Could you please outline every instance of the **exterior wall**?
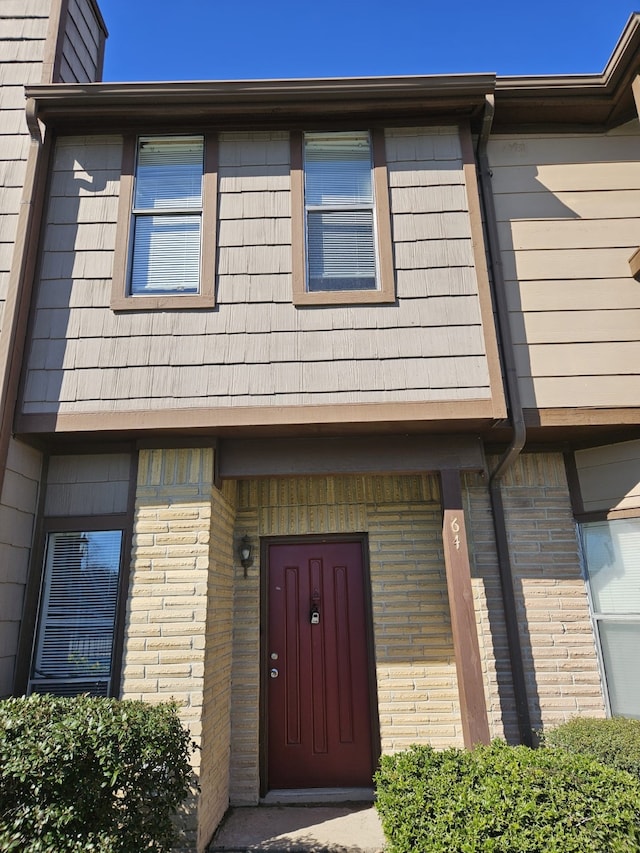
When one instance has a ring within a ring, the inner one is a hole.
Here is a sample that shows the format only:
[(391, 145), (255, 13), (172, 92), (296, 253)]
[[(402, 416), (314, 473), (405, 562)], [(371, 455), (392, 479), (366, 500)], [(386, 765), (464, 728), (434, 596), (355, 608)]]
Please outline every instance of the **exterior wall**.
[[(94, 82), (100, 78), (105, 36), (104, 24), (93, 0), (69, 0), (67, 12), (62, 2), (62, 18), (58, 17), (61, 0), (3, 0), (0, 21), (0, 108), (2, 112), (0, 131), (0, 308), (4, 308), (26, 170), (29, 142), (29, 135), (25, 117), (25, 86), (51, 81), (51, 75), (56, 74), (55, 82)], [(60, 73), (54, 68), (58, 26), (63, 28), (63, 45)]]
[(69, 0), (65, 21), (59, 70), (55, 82), (70, 83), (96, 82), (101, 79), (105, 34), (100, 14), (94, 0)]
[(503, 481), (503, 494), (514, 578), (532, 726), (536, 730), (559, 723), (579, 714), (604, 715), (605, 708), (585, 583), (583, 577), (562, 455), (558, 453), (523, 454)]
[[(59, 25), (66, 27), (68, 47), (79, 42), (71, 28), (77, 24), (80, 32), (96, 38), (93, 53), (97, 62), (87, 64), (88, 75), (79, 78), (73, 71), (65, 80), (95, 80), (100, 66), (105, 35), (99, 14), (91, 0), (69, 0), (69, 14), (58, 20), (59, 0), (2, 0), (0, 16), (0, 329), (2, 328), (12, 266), (23, 249), (16, 242), (30, 147), (30, 139), (25, 116), (24, 86), (49, 81), (53, 66), (50, 60), (56, 45)], [(40, 453), (10, 438), (7, 466), (0, 502), (0, 582), (2, 589), (0, 596), (0, 697), (9, 694), (13, 688), (13, 674), (29, 559), (42, 458)], [(10, 343), (3, 351), (11, 352), (15, 347)], [(12, 401), (3, 401), (4, 406), (14, 406)], [(1, 364), (0, 373), (5, 371), (7, 365)]]
[(618, 510), (640, 510), (640, 441), (636, 440), (576, 451), (575, 457), (584, 512)]
[[(238, 481), (236, 539), (247, 533), (255, 543), (261, 536), (362, 532), (368, 533), (381, 742), (383, 751), (391, 752), (421, 741), (440, 747), (463, 745), (442, 544), (440, 497), (436, 476), (368, 477), (348, 476)], [(231, 802), (238, 805), (258, 802), (259, 768), (260, 565), (257, 558), (245, 577), (238, 565), (235, 578), (231, 758)], [(474, 587), (481, 654), (487, 677), (487, 702), (492, 736), (506, 736), (498, 688), (499, 675), (504, 680), (505, 659), (496, 665), (494, 643), (504, 659), (504, 644), (490, 633), (497, 618), (495, 600), (497, 585), (495, 562), (476, 556)], [(478, 515), (478, 547), (488, 538)]]
[(198, 850), (203, 850), (210, 841), (228, 806), (229, 796), (231, 717), (231, 679), (232, 657), (234, 549), (233, 527), (235, 519), (235, 509), (215, 487), (212, 491), (211, 533), (209, 551), (210, 568), (205, 647), (202, 728), (202, 749), (200, 775), (201, 792), (199, 802)]
[(2, 114), (0, 129), (0, 310), (4, 309), (23, 186), (25, 178), (29, 143), (29, 137), (25, 116), (24, 85), (40, 83), (48, 24), (50, 0), (3, 0), (0, 21), (0, 107)]
[(493, 138), (488, 148), (511, 322), (522, 398), (525, 408), (640, 406), (640, 391), (638, 326), (640, 319), (640, 290), (630, 274), (628, 259), (638, 246), (640, 183), (640, 132), (637, 120), (605, 134), (504, 135)]
[(231, 646), (230, 638), (231, 600), (232, 509), (213, 486), (213, 451), (209, 449), (140, 451), (131, 568), (123, 662), (122, 697), (153, 702), (175, 699), (179, 704), (181, 717), (202, 749), (193, 755), (194, 776), (210, 783), (199, 801), (195, 794), (182, 817), (187, 848), (202, 851), (228, 804), (229, 751), (228, 747)]
[(471, 568), (471, 578), (480, 650), (482, 655), (482, 666), (490, 734), (491, 738), (503, 738), (510, 743), (518, 743), (520, 738), (515, 707), (509, 652), (491, 507), (486, 477), (469, 473), (463, 476), (463, 495)]
[(44, 509), (44, 517), (61, 516), (85, 516), (127, 512), (130, 474), (130, 455), (126, 453), (117, 454), (98, 454), (53, 456), (49, 459), (45, 494)]
[(220, 141), (219, 196), (218, 305), (215, 311), (132, 312), (114, 313), (109, 306), (116, 227), (121, 150), (120, 137), (61, 138), (55, 156), (42, 263), (22, 411), (26, 414), (220, 407), (490, 399), (489, 375), (482, 328), (458, 128), (392, 130), (386, 135), (398, 274), (398, 303), (390, 305), (330, 306), (309, 309), (292, 305), (289, 146), (288, 133), (221, 133)]
[(42, 460), (41, 452), (15, 440), (11, 439), (0, 505), (0, 699), (12, 694), (13, 688), (14, 671), (28, 572), (34, 525), (38, 502)]

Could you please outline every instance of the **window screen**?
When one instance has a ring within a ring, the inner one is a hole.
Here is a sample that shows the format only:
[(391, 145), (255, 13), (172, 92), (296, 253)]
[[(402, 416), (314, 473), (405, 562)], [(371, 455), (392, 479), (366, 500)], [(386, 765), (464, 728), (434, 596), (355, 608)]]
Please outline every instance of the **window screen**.
[(369, 133), (306, 133), (304, 139), (305, 214), (307, 270), (307, 287), (309, 291), (368, 290), (377, 289), (377, 270), (371, 147)]
[(106, 696), (110, 694), (113, 645), (121, 560), (122, 530), (106, 531), (50, 533), (47, 538), (43, 579), (38, 617), (38, 626), (28, 692), (46, 692), (61, 695), (89, 694)]
[(199, 293), (200, 283), (202, 224), (202, 182), (204, 163), (204, 138), (194, 137), (140, 138), (138, 146), (133, 208), (130, 295)]

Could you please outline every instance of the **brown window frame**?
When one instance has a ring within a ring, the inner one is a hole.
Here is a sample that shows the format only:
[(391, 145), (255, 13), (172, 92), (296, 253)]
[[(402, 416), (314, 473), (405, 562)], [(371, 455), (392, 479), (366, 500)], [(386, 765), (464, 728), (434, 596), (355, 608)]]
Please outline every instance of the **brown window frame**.
[(304, 131), (295, 131), (290, 134), (292, 241), (292, 292), (294, 305), (378, 304), (395, 302), (396, 296), (391, 227), (391, 218), (384, 132), (382, 128), (370, 129), (373, 165), (372, 170), (374, 189), (374, 205), (377, 233), (379, 287), (375, 290), (307, 291), (307, 265), (305, 239), (304, 159), (303, 155)]
[(114, 626), (114, 639), (111, 666), (111, 679), (109, 697), (120, 697), (124, 644), (125, 617), (128, 601), (132, 535), (132, 521), (131, 512), (89, 516), (47, 516), (40, 521), (30, 562), (30, 575), (25, 597), (25, 607), (21, 629), (19, 647), (16, 662), (15, 695), (22, 695), (27, 690), (37, 641), (42, 590), (45, 577), (45, 557), (48, 534), (71, 532), (79, 530), (97, 531), (122, 530), (118, 596)]
[[(198, 130), (204, 137), (203, 201), (202, 216), (202, 249), (200, 275), (200, 290), (198, 294), (133, 295), (129, 293), (129, 283), (132, 235), (131, 230), (137, 149), (139, 134), (127, 134), (123, 140), (123, 149), (111, 299), (110, 306), (115, 311), (166, 310), (208, 308), (215, 307), (215, 288), (218, 169), (218, 142), (216, 134)], [(177, 134), (159, 132), (158, 136), (173, 136)]]

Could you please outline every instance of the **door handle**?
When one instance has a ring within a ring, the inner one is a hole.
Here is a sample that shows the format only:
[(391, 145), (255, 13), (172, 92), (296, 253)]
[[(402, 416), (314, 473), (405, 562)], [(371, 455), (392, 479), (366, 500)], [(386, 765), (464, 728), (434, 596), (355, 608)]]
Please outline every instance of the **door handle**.
[(273, 679), (277, 678), (279, 674), (279, 670), (276, 668), (272, 668), (270, 671), (270, 677)]

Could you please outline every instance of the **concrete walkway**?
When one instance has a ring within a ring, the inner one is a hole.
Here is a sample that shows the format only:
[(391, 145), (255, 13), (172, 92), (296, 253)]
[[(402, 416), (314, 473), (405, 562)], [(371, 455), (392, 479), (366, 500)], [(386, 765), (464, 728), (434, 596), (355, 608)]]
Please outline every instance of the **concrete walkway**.
[(379, 819), (374, 807), (369, 804), (350, 804), (346, 805), (265, 805), (230, 809), (208, 849), (208, 853), (257, 853), (262, 850), (274, 853), (383, 853), (384, 838)]

